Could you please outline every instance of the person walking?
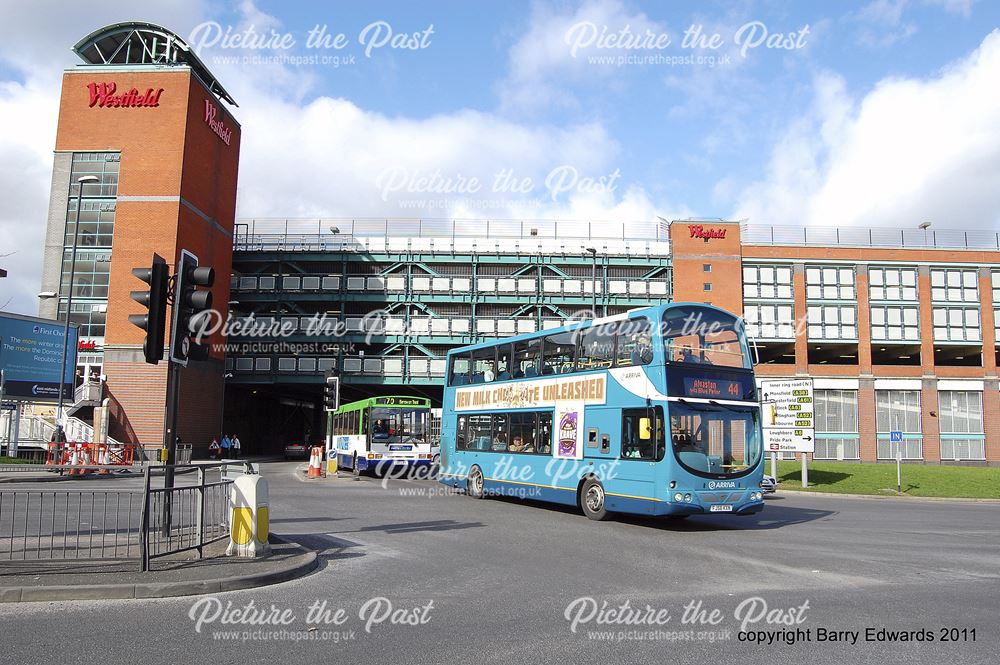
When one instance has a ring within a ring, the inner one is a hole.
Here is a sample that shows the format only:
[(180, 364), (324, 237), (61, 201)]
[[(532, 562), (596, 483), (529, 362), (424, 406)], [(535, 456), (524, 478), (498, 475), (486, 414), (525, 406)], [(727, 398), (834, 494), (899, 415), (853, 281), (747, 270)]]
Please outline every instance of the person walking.
[(231, 441), (231, 449), (234, 459), (239, 459), (241, 450), (241, 443), (237, 435), (233, 434)]
[(231, 441), (228, 435), (224, 434), (221, 443), (221, 447), (222, 459), (228, 459), (231, 443)]

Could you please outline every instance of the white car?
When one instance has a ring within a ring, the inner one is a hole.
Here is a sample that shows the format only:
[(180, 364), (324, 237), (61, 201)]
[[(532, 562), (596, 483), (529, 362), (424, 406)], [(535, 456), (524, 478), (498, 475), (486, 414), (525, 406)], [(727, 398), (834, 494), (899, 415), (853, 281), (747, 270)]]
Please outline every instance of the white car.
[(775, 493), (777, 484), (775, 478), (769, 475), (764, 475), (760, 483), (761, 490), (765, 494)]

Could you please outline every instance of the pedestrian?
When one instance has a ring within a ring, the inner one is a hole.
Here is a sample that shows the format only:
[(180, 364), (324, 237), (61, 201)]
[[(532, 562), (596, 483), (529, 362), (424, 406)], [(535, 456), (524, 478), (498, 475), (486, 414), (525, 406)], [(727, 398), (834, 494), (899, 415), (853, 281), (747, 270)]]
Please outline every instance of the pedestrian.
[(222, 459), (227, 459), (230, 451), (231, 441), (228, 435), (224, 434), (221, 443), (221, 447)]
[(209, 458), (213, 460), (217, 459), (220, 451), (220, 446), (217, 438), (213, 437), (213, 438), (208, 448)]
[(233, 456), (236, 460), (240, 458), (241, 447), (241, 443), (237, 435), (233, 434), (231, 441), (231, 448)]

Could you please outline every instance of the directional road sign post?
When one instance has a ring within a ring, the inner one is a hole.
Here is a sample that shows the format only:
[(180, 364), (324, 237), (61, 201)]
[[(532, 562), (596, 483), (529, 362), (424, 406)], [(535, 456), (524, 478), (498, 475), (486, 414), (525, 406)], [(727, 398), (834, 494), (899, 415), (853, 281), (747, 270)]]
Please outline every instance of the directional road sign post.
[(773, 454), (772, 461), (778, 452), (800, 452), (802, 461), (802, 487), (808, 487), (808, 477), (807, 454), (814, 451), (814, 420), (813, 383), (812, 379), (762, 379), (760, 391), (762, 410), (764, 442), (765, 448)]

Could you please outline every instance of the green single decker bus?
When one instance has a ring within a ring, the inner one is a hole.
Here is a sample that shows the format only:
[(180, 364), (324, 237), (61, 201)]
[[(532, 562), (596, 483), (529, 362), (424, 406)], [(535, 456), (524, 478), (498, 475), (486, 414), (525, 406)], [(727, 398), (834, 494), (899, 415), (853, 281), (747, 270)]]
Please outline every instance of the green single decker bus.
[(342, 405), (337, 411), (328, 414), (327, 460), (333, 460), (335, 454), (338, 468), (350, 469), (356, 476), (368, 471), (387, 471), (396, 466), (430, 465), (434, 457), (430, 436), (431, 428), (431, 402), (428, 398), (403, 396), (383, 396), (365, 399)]

